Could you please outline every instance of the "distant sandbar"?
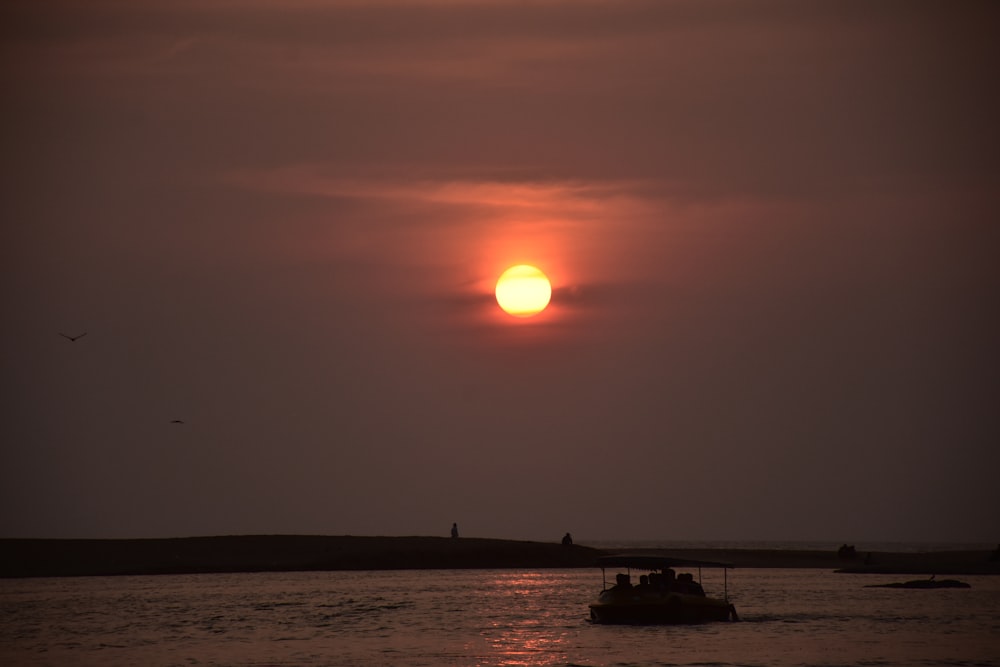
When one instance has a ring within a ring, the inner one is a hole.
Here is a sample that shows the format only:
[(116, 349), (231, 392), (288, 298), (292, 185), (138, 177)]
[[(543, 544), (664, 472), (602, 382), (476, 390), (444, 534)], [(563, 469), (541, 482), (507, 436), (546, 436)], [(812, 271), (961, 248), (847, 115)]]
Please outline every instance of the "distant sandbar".
[[(267, 535), (118, 540), (66, 539), (0, 539), (0, 577), (89, 576), (294, 571), (421, 569), (535, 569), (596, 567), (598, 557), (610, 552), (581, 545), (478, 538), (327, 536)], [(762, 549), (643, 549), (642, 553), (726, 563), (739, 568), (822, 568), (840, 571), (888, 574), (1000, 574), (1000, 560), (990, 551), (959, 551), (916, 553), (874, 552), (845, 559), (833, 551)], [(619, 554), (630, 550), (612, 550)]]

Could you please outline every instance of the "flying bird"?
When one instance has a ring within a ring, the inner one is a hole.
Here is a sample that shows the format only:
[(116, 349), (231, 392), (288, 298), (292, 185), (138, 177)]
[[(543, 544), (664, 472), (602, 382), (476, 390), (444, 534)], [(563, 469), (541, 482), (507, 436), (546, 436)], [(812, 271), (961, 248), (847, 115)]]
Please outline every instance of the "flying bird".
[(71, 336), (60, 332), (59, 335), (73, 342), (74, 342), (80, 338), (87, 335), (87, 331), (76, 336)]
[(172, 424), (184, 424), (185, 422), (183, 420), (175, 419), (170, 422)]

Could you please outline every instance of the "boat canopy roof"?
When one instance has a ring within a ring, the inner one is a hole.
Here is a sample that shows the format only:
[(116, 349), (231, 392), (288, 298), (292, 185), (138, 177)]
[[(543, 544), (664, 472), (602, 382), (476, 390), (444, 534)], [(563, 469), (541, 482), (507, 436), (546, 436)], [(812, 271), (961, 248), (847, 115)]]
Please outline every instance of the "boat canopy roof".
[(634, 569), (659, 570), (667, 568), (682, 567), (708, 567), (731, 568), (735, 566), (727, 563), (678, 558), (656, 555), (636, 555), (622, 554), (602, 556), (598, 560), (598, 566), (602, 568), (617, 567), (624, 567)]

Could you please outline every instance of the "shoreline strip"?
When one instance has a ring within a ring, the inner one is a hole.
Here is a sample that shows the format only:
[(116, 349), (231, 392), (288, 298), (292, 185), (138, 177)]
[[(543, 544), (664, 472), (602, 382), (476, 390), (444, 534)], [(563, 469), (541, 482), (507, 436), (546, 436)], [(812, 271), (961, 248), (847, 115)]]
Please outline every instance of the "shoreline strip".
[(737, 568), (819, 568), (851, 573), (932, 575), (1000, 574), (1000, 556), (987, 550), (913, 553), (879, 552), (861, 553), (845, 558), (834, 551), (765, 549), (688, 548), (652, 549), (600, 549), (579, 545), (481, 538), (260, 535), (147, 539), (0, 539), (0, 578), (302, 571), (418, 569), (536, 569), (597, 567), (598, 557), (611, 554), (646, 554), (725, 563)]

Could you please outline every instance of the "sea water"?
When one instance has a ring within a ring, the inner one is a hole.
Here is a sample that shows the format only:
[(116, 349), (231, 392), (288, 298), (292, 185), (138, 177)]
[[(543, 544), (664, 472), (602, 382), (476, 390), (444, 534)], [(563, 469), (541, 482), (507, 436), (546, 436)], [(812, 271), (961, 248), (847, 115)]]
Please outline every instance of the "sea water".
[(702, 582), (708, 593), (722, 595), (725, 586), (741, 621), (690, 626), (605, 626), (589, 623), (588, 604), (601, 589), (601, 572), (597, 568), (564, 570), (446, 570), (230, 574), (24, 579), (0, 580), (0, 664), (69, 666), (162, 665), (498, 666), (505, 665), (738, 665), (745, 666), (1000, 665), (1000, 577), (962, 576), (972, 588), (919, 590), (864, 587), (909, 577), (841, 574), (819, 569), (731, 569), (726, 582), (719, 570), (704, 570)]

